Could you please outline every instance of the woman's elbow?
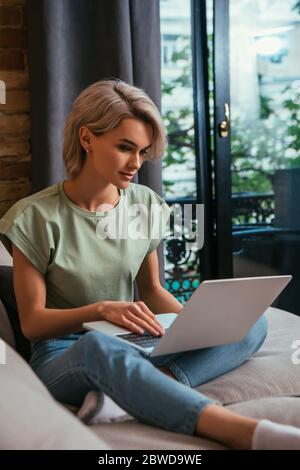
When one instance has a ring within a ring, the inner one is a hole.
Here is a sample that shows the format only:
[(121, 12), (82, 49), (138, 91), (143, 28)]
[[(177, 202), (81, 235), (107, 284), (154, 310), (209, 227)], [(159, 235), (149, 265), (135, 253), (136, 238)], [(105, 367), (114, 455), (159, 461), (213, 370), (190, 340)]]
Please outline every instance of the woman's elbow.
[(20, 318), (20, 326), (24, 337), (30, 341), (34, 342), (39, 340), (40, 339), (40, 335), (38, 335), (37, 327), (37, 323), (31, 318), (26, 318), (26, 320), (21, 320)]

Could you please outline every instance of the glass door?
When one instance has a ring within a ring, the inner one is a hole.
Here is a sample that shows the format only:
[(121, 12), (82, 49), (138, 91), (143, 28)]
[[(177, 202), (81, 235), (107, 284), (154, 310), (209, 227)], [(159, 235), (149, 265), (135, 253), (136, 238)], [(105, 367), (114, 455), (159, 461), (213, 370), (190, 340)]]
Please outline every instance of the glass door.
[[(193, 226), (204, 240), (204, 247), (190, 243), (190, 235), (185, 233), (180, 236), (169, 236), (165, 242), (165, 272), (166, 286), (182, 303), (186, 302), (202, 280), (214, 277), (213, 222), (212, 210), (210, 140), (208, 101), (208, 80), (206, 38), (206, 6), (204, 0), (160, 0), (161, 42), (162, 114), (168, 134), (168, 145), (163, 161), (163, 186), (165, 199), (172, 208), (176, 207), (181, 215), (174, 224), (180, 232), (184, 221), (182, 217), (189, 205), (193, 212)], [(199, 217), (196, 206), (205, 205), (203, 218)]]
[(220, 263), (218, 274), (238, 277), (289, 274), (293, 274), (293, 280), (276, 302), (275, 306), (300, 314), (300, 112), (300, 57), (298, 51), (300, 36), (300, 1), (292, 0), (216, 0), (214, 4), (214, 15), (215, 133), (215, 175), (218, 252)]

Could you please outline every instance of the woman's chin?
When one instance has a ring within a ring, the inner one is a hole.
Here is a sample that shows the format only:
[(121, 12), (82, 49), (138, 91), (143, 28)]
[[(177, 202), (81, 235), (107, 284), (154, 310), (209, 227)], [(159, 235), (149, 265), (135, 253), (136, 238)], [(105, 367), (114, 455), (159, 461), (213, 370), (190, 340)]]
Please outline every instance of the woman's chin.
[(125, 181), (119, 181), (116, 185), (117, 187), (122, 188), (127, 188), (132, 181), (133, 180), (129, 180)]

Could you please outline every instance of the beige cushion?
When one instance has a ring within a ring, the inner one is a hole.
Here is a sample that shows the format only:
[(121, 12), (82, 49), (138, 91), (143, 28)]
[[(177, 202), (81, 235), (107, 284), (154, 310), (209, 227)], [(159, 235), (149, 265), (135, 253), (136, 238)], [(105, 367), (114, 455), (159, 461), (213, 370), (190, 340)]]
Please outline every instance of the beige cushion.
[(0, 415), (2, 424), (0, 428), (0, 449), (92, 449), (96, 450), (111, 449), (108, 444), (93, 433), (75, 417), (54, 400), (46, 388), (34, 373), (30, 366), (6, 343), (6, 365), (0, 365), (1, 382), (0, 393)]
[(292, 345), (293, 341), (300, 338), (300, 318), (290, 313), (274, 308), (269, 308), (266, 315), (268, 320), (269, 328), (267, 337), (261, 349), (248, 361), (236, 369), (196, 388), (202, 393), (226, 405), (251, 400), (277, 396), (300, 396), (300, 381), (299, 366), (293, 364), (291, 357), (293, 352)]
[(130, 421), (122, 423), (115, 423), (96, 425), (90, 427), (96, 434), (106, 441), (110, 443), (111, 449), (149, 450), (153, 449), (158, 450), (162, 449), (175, 450), (194, 450), (192, 449), (202, 450), (224, 449), (228, 448), (214, 441), (194, 436), (168, 431), (157, 427), (151, 426), (134, 421)]
[(300, 397), (270, 397), (268, 398), (264, 398), (257, 400), (253, 400), (228, 406), (227, 408), (242, 415), (260, 419), (266, 418), (275, 422), (292, 425), (300, 428)]

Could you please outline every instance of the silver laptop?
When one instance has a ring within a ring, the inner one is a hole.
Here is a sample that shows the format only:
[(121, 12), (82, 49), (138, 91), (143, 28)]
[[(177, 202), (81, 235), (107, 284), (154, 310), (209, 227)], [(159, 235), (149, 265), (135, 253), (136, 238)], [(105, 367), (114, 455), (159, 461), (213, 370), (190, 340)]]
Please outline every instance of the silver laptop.
[(146, 332), (142, 335), (137, 334), (107, 321), (97, 321), (82, 323), (85, 329), (94, 330), (117, 337), (122, 340), (128, 341), (135, 347), (142, 350), (152, 357), (167, 354), (192, 350), (241, 341), (253, 325), (272, 303), (290, 281), (292, 278), (291, 274), (290, 275), (276, 276), (241, 278), (203, 281), (184, 306), (179, 314), (171, 313), (157, 314), (157, 319), (163, 324), (165, 331), (164, 336), (156, 337)]

